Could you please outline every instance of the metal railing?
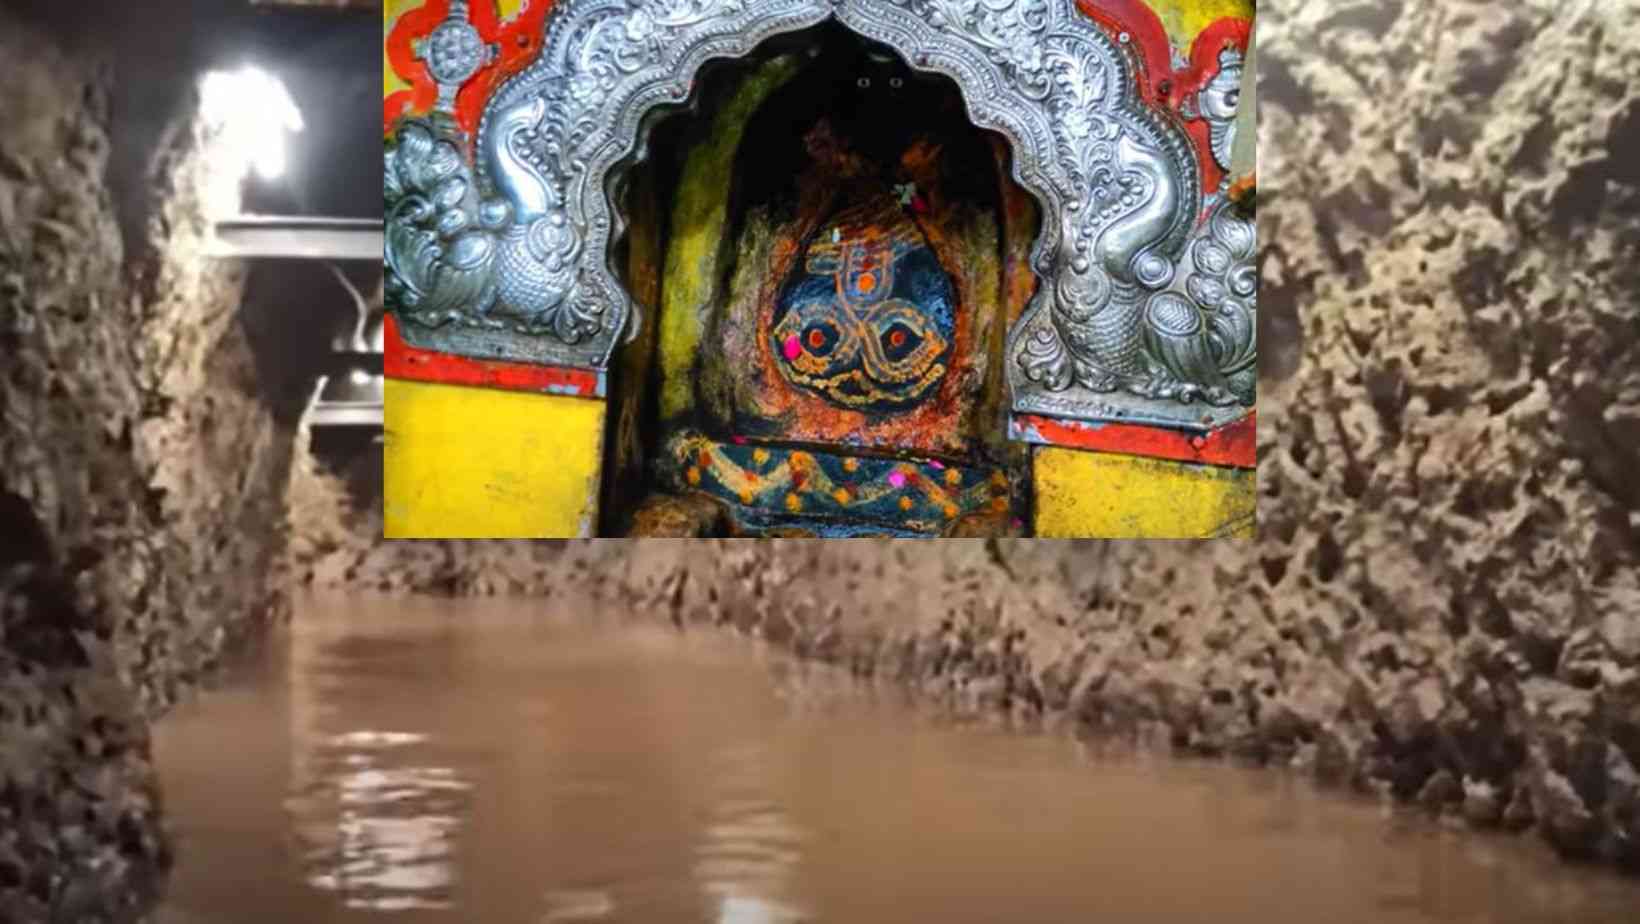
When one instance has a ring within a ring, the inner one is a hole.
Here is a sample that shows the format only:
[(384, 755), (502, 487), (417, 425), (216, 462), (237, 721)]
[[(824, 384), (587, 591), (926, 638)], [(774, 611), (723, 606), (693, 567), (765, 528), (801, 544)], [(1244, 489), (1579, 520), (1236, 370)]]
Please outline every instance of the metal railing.
[(244, 216), (215, 222), (207, 256), (225, 259), (300, 259), (326, 261), (339, 282), (349, 294), (357, 317), (347, 342), (334, 345), (329, 373), (318, 378), (308, 405), (307, 420), (312, 427), (383, 427), (384, 415), (382, 396), (382, 356), (379, 343), (369, 336), (370, 309), (366, 299), (332, 261), (381, 261), (383, 253), (383, 223), (380, 219), (320, 218), (293, 216)]
[(279, 258), (376, 261), (382, 258), (384, 241), (383, 224), (380, 220), (267, 216), (248, 216), (216, 222), (212, 241), (207, 250), (208, 255), (221, 258)]

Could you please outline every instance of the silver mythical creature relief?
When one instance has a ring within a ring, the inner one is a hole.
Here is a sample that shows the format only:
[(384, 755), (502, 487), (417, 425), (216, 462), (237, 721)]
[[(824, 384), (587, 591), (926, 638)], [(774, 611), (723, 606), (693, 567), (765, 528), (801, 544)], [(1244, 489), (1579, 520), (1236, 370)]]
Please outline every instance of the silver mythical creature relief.
[(1226, 46), (1218, 56), (1219, 69), (1197, 95), (1192, 106), (1186, 108), (1186, 117), (1198, 117), (1207, 123), (1212, 157), (1221, 169), (1229, 170), (1235, 143), (1237, 116), (1244, 67), (1243, 52), (1232, 46)]
[(452, 123), (438, 115), (401, 122), (386, 161), (388, 295), (411, 343), (475, 355), (604, 368), (621, 334), (637, 329), (637, 310), (610, 265), (609, 251), (624, 229), (610, 195), (624, 164), (642, 157), (644, 119), (656, 107), (685, 102), (699, 68), (709, 59), (744, 56), (767, 38), (833, 20), (894, 50), (916, 69), (945, 74), (957, 83), (975, 125), (1002, 133), (1013, 145), (1015, 178), (1042, 204), (1044, 223), (1031, 260), (1044, 284), (1008, 337), (1009, 378), (1016, 410), (1097, 420), (1124, 419), (1198, 428), (1217, 425), (1251, 404), (1252, 325), (1251, 222), (1204, 198), (1194, 145), (1178, 120), (1138, 99), (1137, 60), (1126, 35), (1110, 36), (1067, 0), (560, 0), (538, 60), (503, 84), (484, 107), (471, 162)]

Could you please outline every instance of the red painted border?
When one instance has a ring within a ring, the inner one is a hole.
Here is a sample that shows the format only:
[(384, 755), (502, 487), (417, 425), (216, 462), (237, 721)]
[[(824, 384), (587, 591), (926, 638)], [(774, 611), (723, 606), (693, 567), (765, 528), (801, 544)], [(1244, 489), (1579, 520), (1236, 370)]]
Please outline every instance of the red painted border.
[(1166, 105), (1167, 99), (1164, 85), (1169, 83), (1172, 72), (1171, 44), (1164, 26), (1155, 12), (1142, 0), (1077, 0), (1077, 6), (1086, 15), (1115, 35), (1126, 32), (1141, 64), (1139, 80), (1141, 98), (1148, 103)]
[(587, 369), (476, 359), (414, 347), (403, 340), (394, 317), (389, 313), (384, 321), (384, 375), (395, 379), (493, 388), (507, 390), (596, 398), (605, 397), (604, 375)]
[(459, 92), (457, 98), (457, 122), (469, 134), (476, 132), (483, 105), (504, 80), (528, 66), (535, 58), (545, 32), (543, 25), (546, 17), (555, 4), (552, 0), (528, 0), (511, 21), (500, 19), (495, 2), (487, 1), (471, 4), (471, 21), (485, 43), (497, 44), (497, 59), (476, 74)]
[(1234, 47), (1245, 53), (1250, 41), (1252, 23), (1248, 20), (1236, 18), (1222, 18), (1206, 26), (1193, 41), (1187, 66), (1173, 73), (1173, 90), (1170, 100), (1175, 107), (1201, 90), (1219, 70), (1218, 55), (1224, 47)]
[(1178, 117), (1196, 145), (1204, 190), (1216, 191), (1225, 174), (1211, 156), (1207, 122), (1201, 119), (1185, 120), (1180, 113), (1181, 107), (1199, 92), (1219, 70), (1217, 55), (1228, 44), (1246, 52), (1253, 24), (1247, 19), (1226, 17), (1209, 24), (1194, 38), (1186, 67), (1174, 70), (1170, 39), (1159, 17), (1143, 0), (1078, 0), (1078, 9), (1113, 34), (1127, 33), (1140, 64), (1138, 77), (1140, 96), (1144, 102), (1166, 109)]
[[(1250, 20), (1226, 17), (1209, 25), (1194, 39), (1187, 68), (1173, 70), (1170, 38), (1157, 14), (1142, 0), (1076, 0), (1080, 10), (1114, 34), (1127, 33), (1141, 65), (1139, 78), (1142, 99), (1177, 111), (1181, 103), (1205, 84), (1217, 70), (1217, 52), (1227, 43), (1246, 50), (1251, 30)], [(484, 41), (498, 46), (498, 58), (481, 70), (457, 93), (457, 121), (468, 133), (475, 131), (482, 106), (501, 81), (527, 66), (535, 56), (554, 0), (529, 0), (511, 21), (501, 19), (493, 3), (481, 0), (470, 7), (470, 20)], [(412, 41), (427, 34), (448, 15), (449, 0), (427, 0), (425, 5), (401, 14), (383, 48), (395, 72), (413, 88), (389, 95), (384, 102), (384, 130), (404, 114), (427, 112), (436, 100), (437, 89), (422, 63), (413, 56)]]
[(437, 88), (423, 63), (414, 57), (412, 46), (413, 40), (427, 35), (448, 16), (449, 0), (427, 0), (423, 6), (404, 12), (395, 23), (384, 44), (384, 52), (395, 74), (410, 84), (412, 88), (391, 94), (384, 99), (384, 132), (390, 131), (395, 121), (404, 115), (428, 112), (437, 100)]
[[(544, 32), (543, 23), (553, 5), (552, 0), (529, 0), (512, 20), (501, 19), (494, 3), (487, 0), (471, 3), (469, 19), (484, 43), (497, 46), (497, 58), (476, 73), (457, 93), (455, 120), (461, 129), (471, 136), (476, 130), (483, 105), (503, 80), (527, 66), (534, 59)], [(412, 85), (412, 89), (388, 95), (384, 103), (384, 132), (388, 132), (401, 116), (428, 112), (437, 100), (437, 88), (423, 63), (413, 56), (412, 41), (428, 34), (448, 16), (449, 0), (428, 0), (425, 6), (404, 13), (395, 24), (383, 48), (395, 73)]]
[[(1223, 18), (1207, 26), (1193, 41), (1186, 68), (1174, 71), (1171, 41), (1157, 13), (1143, 0), (1077, 0), (1079, 10), (1114, 35), (1126, 33), (1139, 65), (1137, 74), (1141, 99), (1179, 116), (1180, 110), (1218, 71), (1217, 54), (1228, 44), (1246, 51), (1253, 23), (1241, 18)], [(545, 33), (544, 24), (555, 0), (528, 0), (512, 21), (501, 20), (494, 3), (481, 0), (470, 6), (470, 20), (485, 43), (497, 46), (497, 59), (479, 71), (458, 93), (455, 116), (458, 126), (471, 137), (476, 131), (483, 105), (503, 80), (530, 64)], [(390, 132), (394, 123), (405, 115), (430, 111), (438, 92), (423, 63), (413, 56), (412, 41), (431, 32), (448, 14), (450, 0), (427, 0), (425, 6), (401, 14), (383, 48), (395, 72), (412, 85), (410, 90), (395, 92), (384, 99), (384, 133)], [(1203, 190), (1216, 191), (1225, 173), (1211, 157), (1207, 122), (1181, 119), (1181, 124), (1196, 144)]]
[(1182, 431), (1150, 426), (1114, 423), (1097, 424), (1021, 414), (1010, 419), (1010, 437), (1035, 443), (1188, 462), (1256, 469), (1257, 430), (1256, 413), (1205, 434), (1191, 435)]

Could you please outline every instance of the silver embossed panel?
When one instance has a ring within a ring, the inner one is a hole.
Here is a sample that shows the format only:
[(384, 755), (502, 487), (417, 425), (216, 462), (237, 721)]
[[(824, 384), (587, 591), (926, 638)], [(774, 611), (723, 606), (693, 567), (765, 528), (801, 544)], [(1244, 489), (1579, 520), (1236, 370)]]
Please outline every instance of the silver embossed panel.
[[(913, 68), (945, 74), (957, 83), (975, 124), (1004, 134), (1013, 147), (1015, 179), (1041, 203), (1044, 223), (1031, 260), (1043, 285), (1008, 337), (1008, 376), (1015, 410), (1096, 420), (1118, 419), (1206, 429), (1240, 416), (1252, 404), (1255, 378), (1253, 224), (1217, 195), (1203, 196), (1195, 146), (1175, 117), (1138, 100), (1135, 57), (1124, 35), (1110, 36), (1066, 0), (564, 0), (551, 15), (540, 58), (498, 88), (483, 110), (472, 163), (452, 122), (441, 114), (403, 120), (386, 154), (388, 292), (407, 340), (417, 345), (470, 355), (604, 369), (621, 335), (635, 331), (642, 317), (610, 265), (610, 249), (624, 229), (607, 193), (611, 174), (641, 146), (644, 117), (659, 106), (683, 102), (705, 61), (745, 55), (767, 38), (831, 20), (897, 51)], [(447, 30), (440, 61), (463, 81), (484, 49), (457, 30)], [(1205, 118), (1234, 115), (1228, 77), (1201, 106)]]

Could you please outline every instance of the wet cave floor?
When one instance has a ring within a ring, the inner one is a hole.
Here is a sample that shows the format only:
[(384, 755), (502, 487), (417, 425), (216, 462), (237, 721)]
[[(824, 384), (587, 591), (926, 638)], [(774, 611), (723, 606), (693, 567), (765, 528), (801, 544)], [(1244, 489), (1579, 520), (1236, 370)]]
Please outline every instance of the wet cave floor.
[(525, 601), (459, 602), (320, 595), (299, 601), (295, 620), (212, 689), (160, 722), (154, 743), (179, 856), (156, 919), (161, 924), (380, 922), (852, 922), (1141, 922), (1614, 924), (1635, 921), (1640, 882), (1556, 862), (1535, 841), (1452, 831), (1416, 814), (1317, 790), (1288, 774), (1106, 753), (1074, 738), (947, 721), (908, 704), (899, 688), (863, 685), (831, 667), (796, 662), (754, 642), (718, 632), (681, 632), (586, 606)]

